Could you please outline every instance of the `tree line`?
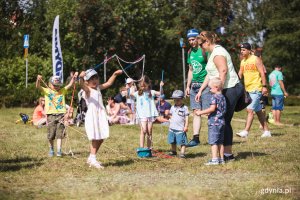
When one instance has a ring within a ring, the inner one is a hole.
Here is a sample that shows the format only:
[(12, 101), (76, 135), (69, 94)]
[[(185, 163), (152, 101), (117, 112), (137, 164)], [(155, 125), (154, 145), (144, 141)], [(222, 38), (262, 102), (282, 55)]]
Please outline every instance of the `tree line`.
[[(156, 83), (161, 77), (161, 71), (164, 70), (166, 84), (164, 88), (167, 94), (176, 89), (183, 89), (181, 48), (179, 44), (179, 39), (184, 38), (186, 43), (186, 33), (188, 29), (211, 30), (217, 32), (221, 39), (221, 43), (230, 53), (238, 70), (239, 64), (239, 43), (250, 41), (254, 48), (261, 47), (263, 51), (263, 60), (269, 73), (275, 64), (284, 65), (286, 84), (289, 92), (296, 95), (300, 93), (299, 75), (300, 71), (299, 66), (300, 29), (299, 0), (213, 0), (209, 1), (197, 0), (61, 0), (0, 0), (1, 4), (0, 42), (2, 47), (0, 51), (0, 106), (15, 106), (24, 103), (32, 103), (39, 95), (35, 88), (36, 75), (41, 74), (45, 77), (50, 77), (52, 73), (51, 48), (53, 22), (56, 15), (60, 15), (60, 33), (62, 50), (64, 62), (64, 74), (66, 79), (70, 71), (78, 71), (90, 68), (103, 61), (105, 57), (116, 54), (130, 62), (145, 54), (146, 58), (145, 73)], [(28, 88), (25, 88), (25, 70), (23, 40), (23, 34), (30, 34)], [(128, 68), (129, 75), (138, 78), (141, 74), (141, 63)], [(107, 74), (112, 73), (118, 66), (117, 61), (113, 60), (107, 64)], [(124, 82), (125, 75), (118, 80), (115, 88), (107, 91), (108, 95), (115, 93)], [(103, 74), (103, 66), (98, 71), (101, 78)], [(226, 32), (220, 31), (223, 27)], [(185, 51), (187, 52), (188, 44)]]

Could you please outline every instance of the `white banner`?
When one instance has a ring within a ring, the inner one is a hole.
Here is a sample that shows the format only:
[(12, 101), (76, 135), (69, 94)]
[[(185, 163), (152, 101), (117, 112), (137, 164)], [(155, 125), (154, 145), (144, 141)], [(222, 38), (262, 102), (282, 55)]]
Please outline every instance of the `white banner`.
[(53, 75), (60, 76), (61, 78), (62, 84), (63, 82), (63, 60), (61, 48), (60, 42), (59, 31), (59, 16), (56, 16), (53, 27), (52, 44), (52, 59), (53, 71)]

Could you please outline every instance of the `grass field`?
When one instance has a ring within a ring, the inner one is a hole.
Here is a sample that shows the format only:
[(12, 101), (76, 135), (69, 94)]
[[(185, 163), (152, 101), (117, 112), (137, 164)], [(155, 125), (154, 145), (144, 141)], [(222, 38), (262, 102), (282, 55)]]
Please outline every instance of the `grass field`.
[[(71, 147), (75, 157), (66, 154), (61, 158), (48, 158), (48, 146), (46, 138), (46, 128), (37, 129), (29, 125), (15, 124), (19, 112), (31, 114), (33, 109), (17, 108), (13, 109), (0, 109), (0, 199), (137, 199), (189, 199), (193, 200), (198, 199), (300, 199), (300, 164), (299, 149), (300, 135), (299, 126), (291, 126), (277, 127), (270, 125), (273, 138), (260, 138), (261, 132), (256, 118), (249, 137), (245, 140), (234, 136), (234, 152), (237, 160), (222, 166), (203, 166), (210, 157), (210, 147), (207, 143), (207, 129), (206, 120), (202, 121), (201, 140), (201, 145), (187, 150), (187, 159), (172, 158), (170, 159), (162, 158), (138, 159), (135, 150), (138, 146), (139, 126), (124, 126), (116, 125), (111, 127), (110, 138), (105, 141), (98, 154), (98, 157), (105, 167), (104, 171), (89, 167), (86, 163), (89, 150), (89, 143), (85, 135), (83, 127), (73, 127), (67, 129), (69, 138), (68, 143), (64, 139), (64, 151), (68, 153)], [(167, 153), (170, 148), (166, 141), (167, 135), (167, 127), (156, 124), (153, 131), (154, 149)], [(284, 123), (293, 124), (300, 122), (300, 107), (286, 107), (282, 117)], [(244, 123), (240, 120), (235, 120), (233, 124), (234, 132), (243, 129)], [(245, 119), (245, 111), (235, 115), (234, 119)], [(191, 137), (192, 123), (190, 123), (188, 136)]]

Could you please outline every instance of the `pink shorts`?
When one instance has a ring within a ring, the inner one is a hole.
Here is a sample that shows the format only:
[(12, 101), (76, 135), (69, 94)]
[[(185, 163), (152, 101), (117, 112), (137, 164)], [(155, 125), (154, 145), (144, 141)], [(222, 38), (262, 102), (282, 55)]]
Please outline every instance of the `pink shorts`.
[(138, 118), (139, 122), (154, 122), (156, 119), (156, 117), (147, 117), (143, 118)]

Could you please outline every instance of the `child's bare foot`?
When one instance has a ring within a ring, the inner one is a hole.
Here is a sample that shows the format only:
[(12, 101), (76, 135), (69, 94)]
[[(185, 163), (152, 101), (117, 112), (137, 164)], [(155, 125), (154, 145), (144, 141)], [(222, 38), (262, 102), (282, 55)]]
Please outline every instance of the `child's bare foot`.
[(283, 126), (284, 124), (279, 122), (275, 122), (275, 125), (279, 126)]

